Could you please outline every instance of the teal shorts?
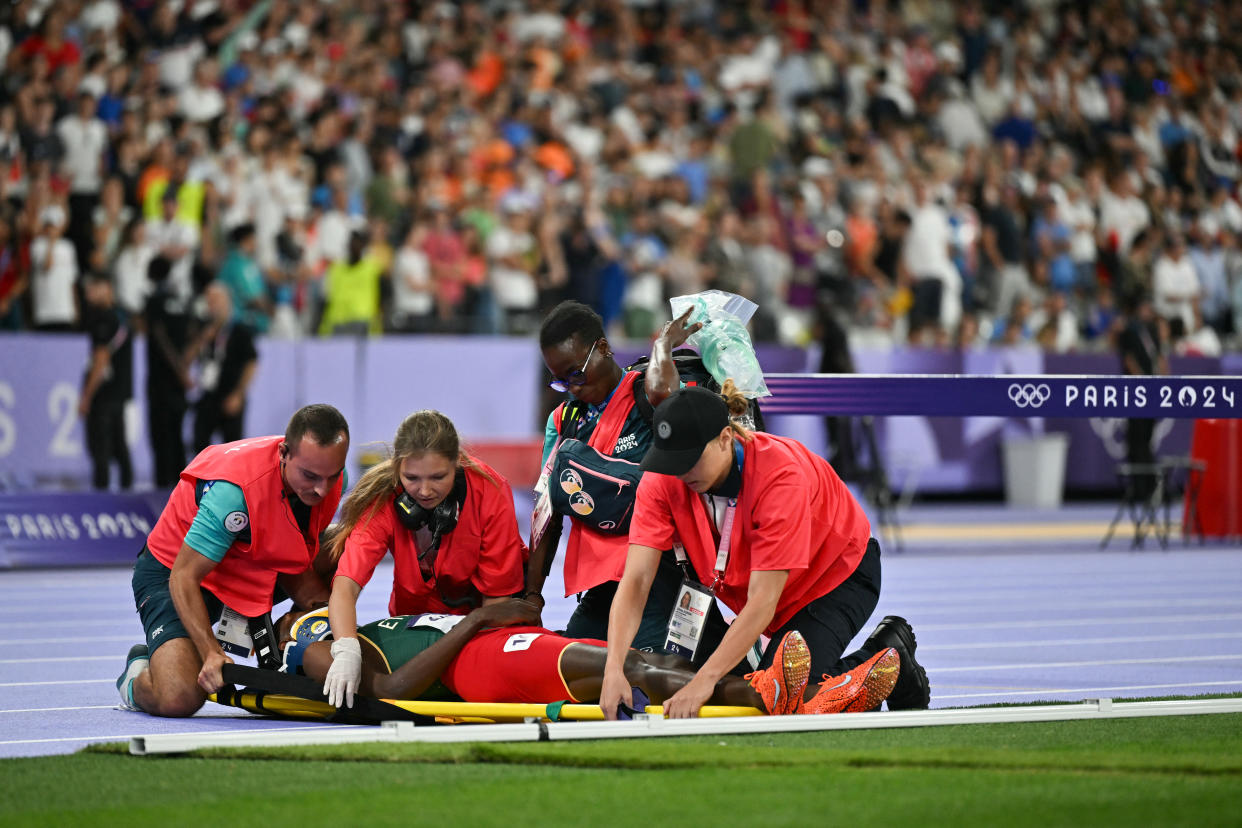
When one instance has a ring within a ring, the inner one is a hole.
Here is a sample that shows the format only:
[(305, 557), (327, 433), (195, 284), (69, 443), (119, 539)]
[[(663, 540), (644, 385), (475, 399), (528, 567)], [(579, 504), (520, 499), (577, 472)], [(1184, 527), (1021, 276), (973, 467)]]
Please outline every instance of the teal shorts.
[[(169, 583), (171, 570), (151, 554), (145, 545), (135, 563), (132, 581), (135, 604), (143, 626), (149, 651), (152, 655), (158, 647), (173, 639), (190, 637), (180, 619), (170, 594)], [(210, 623), (214, 626), (220, 618), (224, 605), (214, 594), (204, 588), (200, 588)]]

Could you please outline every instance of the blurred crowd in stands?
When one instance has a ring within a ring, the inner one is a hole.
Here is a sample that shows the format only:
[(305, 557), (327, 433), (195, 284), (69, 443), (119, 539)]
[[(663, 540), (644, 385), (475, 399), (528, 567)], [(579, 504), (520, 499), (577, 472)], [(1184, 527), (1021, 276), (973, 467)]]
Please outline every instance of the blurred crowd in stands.
[(806, 344), (830, 314), (856, 345), (949, 347), (1030, 343), (1052, 351), (1113, 350), (1129, 309), (1150, 298), (1167, 352), (1215, 355), (1242, 335), (1242, 211), (1238, 198), (1242, 120), (1242, 3), (1139, 0), (993, 2), (757, 0), (483, 0), (457, 3), (374, 0), (19, 0), (0, 10), (0, 328), (87, 331), (84, 283), (102, 276), (136, 329), (154, 314), (187, 353), (210, 343), (220, 312), (207, 301), (212, 284), (229, 292), (233, 323), (268, 337), (432, 332), (529, 334), (555, 302), (574, 297), (597, 308), (612, 335), (645, 340), (668, 318), (668, 297), (717, 288), (746, 295), (761, 305), (751, 330), (756, 340)]

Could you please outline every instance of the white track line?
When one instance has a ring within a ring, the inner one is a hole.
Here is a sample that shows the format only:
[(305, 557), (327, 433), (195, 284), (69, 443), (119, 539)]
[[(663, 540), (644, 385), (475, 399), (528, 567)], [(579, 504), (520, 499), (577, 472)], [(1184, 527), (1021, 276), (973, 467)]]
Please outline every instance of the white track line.
[(118, 705), (112, 704), (107, 705), (96, 705), (61, 707), (35, 708), (11, 709), (0, 709), (0, 714), (31, 713), (38, 713), (60, 711), (94, 710), (97, 709), (116, 709)]
[(19, 628), (47, 628), (54, 623), (61, 624), (66, 622), (82, 627), (86, 626), (109, 629), (122, 626), (131, 627), (140, 631), (142, 626), (136, 616), (130, 617), (131, 610), (123, 617), (109, 617), (94, 613), (78, 616), (57, 612), (53, 609), (49, 614), (50, 617), (42, 620), (22, 621), (7, 621), (1, 622), (6, 629)]
[[(0, 606), (0, 615), (18, 615), (47, 614), (50, 608), (48, 602), (39, 602), (22, 604), (16, 602), (4, 601)], [(74, 601), (71, 606), (75, 610), (116, 610), (118, 602), (114, 600), (112, 601), (88, 603)], [(0, 595), (0, 602), (4, 597)]]
[[(112, 735), (72, 737), (37, 739), (11, 740), (0, 741), (0, 745), (8, 745), (75, 742), (112, 742), (147, 736), (150, 734), (133, 734), (129, 735)], [(225, 734), (240, 732), (254, 733), (273, 732), (280, 732), (291, 728), (264, 728), (244, 731), (230, 730), (208, 731), (193, 731), (205, 735)], [(310, 730), (355, 728), (357, 725), (304, 725), (298, 728), (292, 728)]]
[(935, 693), (933, 699), (938, 702), (950, 699), (992, 698), (1007, 698), (1011, 696), (1037, 696), (1048, 694), (1074, 693), (1079, 694), (1096, 694), (1123, 691), (1137, 691), (1217, 687), (1235, 687), (1242, 692), (1242, 681), (1207, 681), (1197, 682), (1099, 687), (1057, 688), (1047, 688), (1035, 690), (1001, 690), (983, 693), (949, 694)]
[(133, 642), (137, 639), (143, 637), (139, 634), (133, 635), (97, 636), (54, 638), (4, 639), (0, 639), (0, 646), (39, 645), (51, 644), (82, 643), (125, 641)]
[[(1102, 598), (1098, 599), (1089, 596), (1067, 595), (1055, 601), (1034, 602), (1022, 600), (1020, 592), (1008, 598), (992, 595), (978, 601), (970, 592), (970, 605), (973, 612), (1004, 609), (1011, 611), (1053, 611), (1063, 614), (1068, 611), (1136, 608), (1151, 609), (1204, 608), (1220, 607), (1228, 609), (1236, 608), (1238, 604), (1238, 591), (1234, 590), (1216, 597), (1205, 597), (1199, 596), (1183, 598), (1153, 597)], [(938, 601), (903, 601), (902, 608), (912, 618), (919, 614), (960, 614), (962, 603), (967, 597), (967, 592)]]
[(74, 656), (52, 657), (29, 658), (23, 659), (0, 659), (0, 664), (23, 664), (46, 663), (63, 663), (72, 660), (73, 662), (94, 661), (112, 661), (124, 656), (115, 655), (100, 655), (96, 656)]
[(1217, 640), (1242, 638), (1242, 631), (1235, 632), (1199, 633), (1192, 634), (1112, 637), (1069, 639), (1052, 639), (1028, 641), (980, 642), (944, 644), (937, 642), (931, 642), (919, 648), (917, 652), (935, 652), (964, 650), (1007, 649), (1035, 647), (1068, 647), (1090, 645)]
[(1139, 616), (1063, 618), (1045, 618), (1027, 621), (979, 620), (963, 623), (933, 624), (916, 624), (916, 634), (926, 630), (940, 631), (961, 630), (1031, 629), (1032, 628), (1112, 625), (1125, 624), (1154, 625), (1172, 623), (1195, 623), (1231, 621), (1242, 621), (1242, 613), (1223, 613), (1219, 614), (1183, 614), (1163, 616), (1143, 615)]
[(1152, 664), (1178, 664), (1196, 662), (1208, 662), (1230, 660), (1242, 660), (1242, 654), (1227, 654), (1206, 656), (1185, 656), (1160, 658), (1097, 660), (989, 665), (977, 665), (953, 667), (936, 667), (928, 672), (932, 675), (939, 675), (945, 673), (981, 672), (1004, 670), (1029, 670), (1108, 666)]
[(31, 682), (12, 682), (0, 683), (0, 688), (38, 686), (61, 685), (89, 684), (96, 683), (115, 683), (115, 679), (104, 678), (102, 679), (88, 679), (66, 680)]

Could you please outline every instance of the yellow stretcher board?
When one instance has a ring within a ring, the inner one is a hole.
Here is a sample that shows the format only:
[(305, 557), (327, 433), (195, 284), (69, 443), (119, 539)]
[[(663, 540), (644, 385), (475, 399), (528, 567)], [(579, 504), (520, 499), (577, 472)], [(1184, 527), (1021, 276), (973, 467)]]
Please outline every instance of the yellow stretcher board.
[[(534, 719), (549, 721), (603, 721), (603, 711), (595, 704), (481, 703), (438, 701), (415, 701), (380, 699), (379, 703), (416, 715), (454, 723), (495, 723), (518, 722)], [(295, 718), (328, 719), (338, 711), (329, 703), (283, 694), (243, 689), (230, 694), (210, 695), (209, 700), (257, 713)], [(764, 715), (761, 710), (751, 707), (719, 706), (704, 706), (700, 711), (700, 718), (713, 718)], [(647, 714), (662, 715), (663, 706), (649, 706), (644, 709)]]

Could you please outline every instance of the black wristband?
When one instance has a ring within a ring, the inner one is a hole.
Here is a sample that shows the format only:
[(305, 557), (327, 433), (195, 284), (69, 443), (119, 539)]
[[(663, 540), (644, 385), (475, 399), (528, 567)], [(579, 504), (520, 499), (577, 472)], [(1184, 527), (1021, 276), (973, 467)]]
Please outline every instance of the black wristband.
[(540, 603), (546, 605), (546, 601), (540, 592), (531, 590), (524, 593), (522, 597), (523, 600), (529, 600), (533, 598), (538, 598)]

